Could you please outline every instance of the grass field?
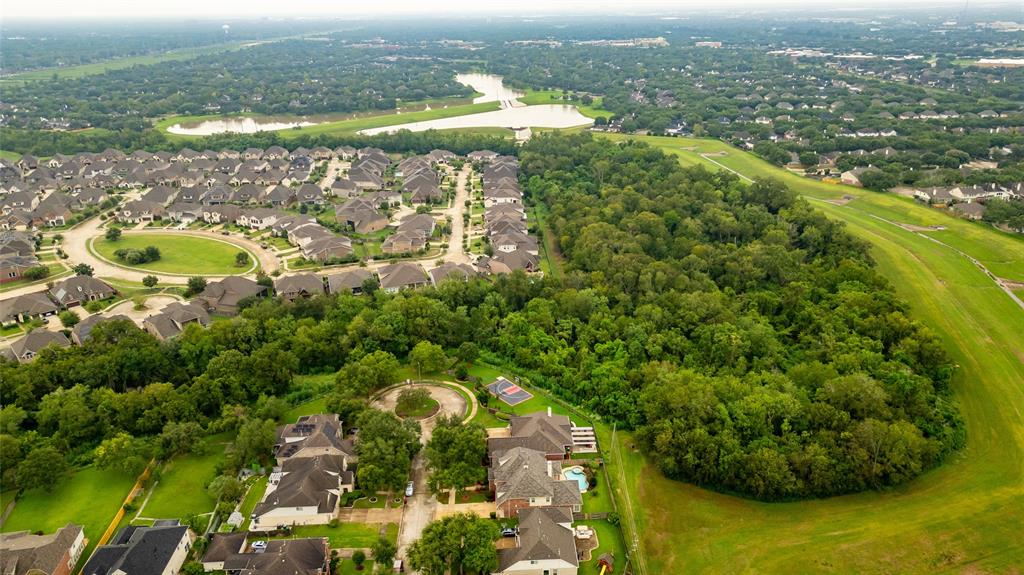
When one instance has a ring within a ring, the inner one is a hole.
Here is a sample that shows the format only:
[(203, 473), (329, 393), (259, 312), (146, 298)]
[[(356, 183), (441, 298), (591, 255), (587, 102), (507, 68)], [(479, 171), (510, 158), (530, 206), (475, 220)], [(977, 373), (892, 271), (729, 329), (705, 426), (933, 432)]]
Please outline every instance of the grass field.
[(135, 482), (135, 478), (93, 467), (76, 469), (71, 478), (62, 481), (54, 491), (48, 493), (39, 489), (26, 491), (17, 502), (13, 511), (3, 526), (2, 532), (26, 530), (51, 533), (69, 523), (82, 525), (89, 544), (82, 556), (87, 557), (117, 512)]
[(214, 510), (216, 500), (207, 493), (206, 486), (216, 475), (215, 467), (224, 457), (224, 445), (214, 441), (207, 441), (207, 452), (202, 455), (189, 454), (176, 457), (163, 466), (158, 480), (147, 503), (141, 511), (140, 516), (157, 519), (182, 518), (191, 514), (204, 514)]
[[(160, 273), (190, 275), (230, 275), (250, 272), (251, 265), (245, 268), (235, 267), (235, 255), (244, 249), (229, 243), (202, 237), (171, 233), (156, 233), (134, 234), (126, 231), (119, 240), (112, 242), (100, 237), (93, 240), (91, 247), (97, 254), (118, 265), (135, 269)], [(120, 262), (113, 253), (119, 249), (143, 249), (148, 246), (156, 246), (161, 251), (161, 259), (136, 266), (129, 266)], [(250, 253), (250, 262), (256, 262), (255, 257)]]
[(525, 91), (525, 95), (518, 100), (526, 105), (551, 104), (564, 104), (573, 105), (577, 107), (581, 114), (590, 118), (604, 117), (609, 118), (614, 115), (612, 112), (602, 108), (602, 97), (595, 97), (593, 103), (589, 105), (584, 105), (577, 100), (569, 102), (562, 100), (562, 92), (555, 90), (534, 90), (530, 89)]
[(605, 520), (579, 521), (576, 525), (588, 525), (596, 531), (599, 543), (598, 548), (592, 551), (591, 560), (580, 563), (579, 574), (584, 575), (599, 575), (600, 569), (597, 564), (597, 558), (604, 553), (611, 553), (615, 559), (615, 573), (621, 573), (625, 562), (625, 544), (621, 532), (617, 526), (612, 525)]
[[(724, 495), (664, 478), (623, 433), (617, 438), (621, 455), (613, 458), (609, 469), (617, 478), (616, 501), (633, 507), (649, 573), (744, 572), (775, 573), (780, 572), (847, 573), (1019, 572), (1024, 563), (1024, 541), (1018, 527), (1024, 523), (1024, 391), (1024, 312), (977, 267), (949, 248), (874, 217), (894, 210), (914, 222), (938, 221), (952, 232), (964, 231), (957, 247), (985, 262), (985, 255), (1009, 251), (1002, 273), (1024, 272), (1013, 261), (1021, 240), (950, 217), (926, 207), (884, 195), (806, 180), (770, 167), (754, 157), (716, 142), (729, 154), (714, 159), (750, 177), (775, 175), (808, 197), (831, 199), (848, 193), (857, 199), (843, 206), (815, 201), (829, 216), (846, 222), (850, 232), (871, 242), (879, 268), (909, 305), (913, 317), (934, 329), (959, 367), (952, 385), (968, 428), (968, 446), (941, 466), (898, 488), (820, 500), (770, 504)], [(694, 145), (694, 141), (665, 138), (643, 138), (682, 155), (680, 147)], [(599, 427), (603, 446), (613, 444), (606, 428)]]
[[(378, 525), (359, 523), (339, 523), (335, 528), (328, 525), (316, 525), (298, 526), (293, 528), (291, 537), (299, 538), (304, 537), (328, 537), (331, 548), (365, 548), (370, 547), (378, 540)], [(389, 524), (389, 534), (391, 529)]]

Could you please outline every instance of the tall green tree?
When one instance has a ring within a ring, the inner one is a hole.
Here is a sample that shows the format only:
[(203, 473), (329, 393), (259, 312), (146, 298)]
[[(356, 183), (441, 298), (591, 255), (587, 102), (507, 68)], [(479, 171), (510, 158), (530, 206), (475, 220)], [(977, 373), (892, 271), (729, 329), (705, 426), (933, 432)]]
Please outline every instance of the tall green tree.
[(470, 514), (456, 514), (430, 523), (424, 530), (420, 539), (413, 543), (408, 550), (407, 557), (412, 568), (427, 575), (445, 575), (446, 573), (479, 574), (492, 573), (498, 566), (497, 551), (493, 541), (500, 535), (497, 525), (492, 521)]
[(425, 451), (428, 467), (431, 472), (429, 482), (432, 490), (453, 489), (460, 490), (486, 480), (486, 470), (484, 463), (487, 451), (487, 434), (482, 425), (473, 422), (463, 425), (459, 417), (453, 415), (443, 417), (439, 419), (426, 446)]
[(422, 372), (434, 372), (442, 370), (447, 365), (448, 359), (440, 345), (425, 341), (421, 341), (415, 345), (409, 354), (409, 362), (417, 371), (417, 376), (422, 377)]
[(373, 409), (367, 409), (359, 415), (357, 422), (359, 429), (358, 441), (356, 447), (359, 458), (359, 465), (357, 470), (358, 482), (364, 490), (371, 492), (402, 489), (408, 476), (413, 456), (417, 453), (421, 446), (419, 440), (420, 431), (418, 423), (411, 421), (402, 421), (392, 413)]

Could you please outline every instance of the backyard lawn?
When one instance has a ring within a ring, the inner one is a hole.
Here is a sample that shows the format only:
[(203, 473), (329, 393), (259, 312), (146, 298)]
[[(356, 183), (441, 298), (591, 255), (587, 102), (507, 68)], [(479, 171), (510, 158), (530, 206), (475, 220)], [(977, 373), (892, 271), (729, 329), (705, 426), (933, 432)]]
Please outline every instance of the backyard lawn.
[(293, 423), (297, 421), (299, 417), (306, 415), (311, 415), (324, 413), (326, 409), (326, 397), (321, 397), (300, 404), (294, 407), (285, 413), (284, 420), (288, 423)]
[(263, 497), (268, 483), (269, 477), (265, 475), (261, 475), (249, 480), (249, 488), (243, 500), (240, 511), (245, 519), (241, 529), (247, 530), (251, 520), (251, 515), (255, 507)]
[(582, 494), (583, 504), (583, 512), (588, 513), (605, 513), (614, 511), (611, 499), (611, 489), (605, 480), (605, 475), (600, 468), (597, 472), (598, 483), (596, 487), (590, 489), (585, 493)]
[(83, 557), (88, 555), (115, 515), (134, 484), (136, 478), (94, 467), (76, 469), (70, 478), (60, 482), (54, 491), (48, 493), (39, 489), (26, 491), (16, 503), (13, 511), (2, 527), (3, 532), (26, 530), (51, 533), (69, 523), (75, 523), (83, 526), (89, 545)]
[(357, 570), (355, 563), (350, 559), (344, 559), (339, 564), (339, 571), (340, 575), (363, 575), (373, 573), (374, 561), (368, 558), (363, 564), (363, 570)]
[(216, 500), (207, 493), (206, 486), (216, 475), (215, 467), (224, 457), (224, 445), (208, 440), (207, 453), (202, 455), (188, 454), (176, 457), (163, 466), (149, 500), (138, 516), (158, 519), (175, 518), (182, 518), (191, 514), (204, 514), (214, 510)]
[[(243, 248), (223, 241), (202, 237), (171, 233), (153, 233), (135, 234), (126, 231), (119, 240), (112, 242), (103, 237), (96, 238), (91, 243), (92, 250), (115, 265), (159, 273), (189, 275), (230, 275), (250, 272), (256, 259), (250, 253), (250, 265), (243, 267), (235, 267), (235, 257)], [(143, 249), (149, 246), (156, 246), (160, 251), (161, 259), (136, 266), (130, 266), (119, 261), (113, 253), (119, 249)]]
[(298, 526), (292, 529), (292, 536), (282, 538), (327, 537), (331, 548), (365, 548), (370, 547), (377, 541), (379, 525), (359, 523), (340, 523), (334, 527), (327, 525), (316, 525)]
[(591, 527), (596, 531), (599, 544), (598, 548), (592, 551), (591, 560), (581, 563), (579, 573), (583, 575), (599, 575), (600, 571), (597, 560), (602, 553), (611, 553), (614, 558), (615, 573), (621, 573), (626, 561), (626, 548), (621, 530), (616, 526), (605, 520), (590, 520), (576, 523), (576, 525), (586, 525)]

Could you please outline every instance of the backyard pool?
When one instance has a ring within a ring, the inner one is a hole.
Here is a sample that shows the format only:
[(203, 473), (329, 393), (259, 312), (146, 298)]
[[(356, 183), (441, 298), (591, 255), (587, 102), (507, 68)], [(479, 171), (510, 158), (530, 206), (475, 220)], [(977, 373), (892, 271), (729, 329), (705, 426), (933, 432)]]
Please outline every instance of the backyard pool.
[(589, 484), (585, 473), (582, 467), (578, 466), (573, 467), (567, 468), (562, 471), (562, 477), (566, 480), (574, 480), (578, 482), (580, 491), (582, 494), (588, 490)]

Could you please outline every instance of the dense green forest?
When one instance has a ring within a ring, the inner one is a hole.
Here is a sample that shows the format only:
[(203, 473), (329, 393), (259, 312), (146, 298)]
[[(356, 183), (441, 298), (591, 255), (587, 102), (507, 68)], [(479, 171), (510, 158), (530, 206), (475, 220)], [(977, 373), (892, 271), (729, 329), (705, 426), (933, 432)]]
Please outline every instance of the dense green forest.
[(520, 150), (528, 197), (550, 209), (550, 231), (561, 246), (566, 270), (560, 277), (529, 278), (521, 273), (390, 295), (320, 297), (296, 302), (251, 301), (239, 319), (190, 329), (165, 344), (125, 323), (97, 325), (85, 346), (43, 352), (33, 363), (0, 365), (0, 431), (5, 485), (18, 481), (19, 470), (57, 452), (76, 464), (89, 461), (96, 444), (123, 431), (142, 438), (166, 435), (168, 426), (188, 422), (223, 430), (250, 415), (269, 418), (289, 402), (307, 398), (310, 390), (292, 388), (293, 373), (338, 373), (329, 405), (343, 412), (389, 381), (387, 376), (418, 342), (430, 341), (451, 350), (471, 341), (486, 355), (599, 416), (638, 430), (643, 444), (666, 475), (764, 499), (830, 495), (897, 484), (929, 468), (963, 443), (963, 427), (947, 393), (952, 368), (936, 338), (909, 318), (885, 281), (874, 271), (865, 247), (776, 181), (745, 185), (729, 174), (682, 167), (672, 158), (641, 144), (613, 144), (583, 135), (537, 137)]

